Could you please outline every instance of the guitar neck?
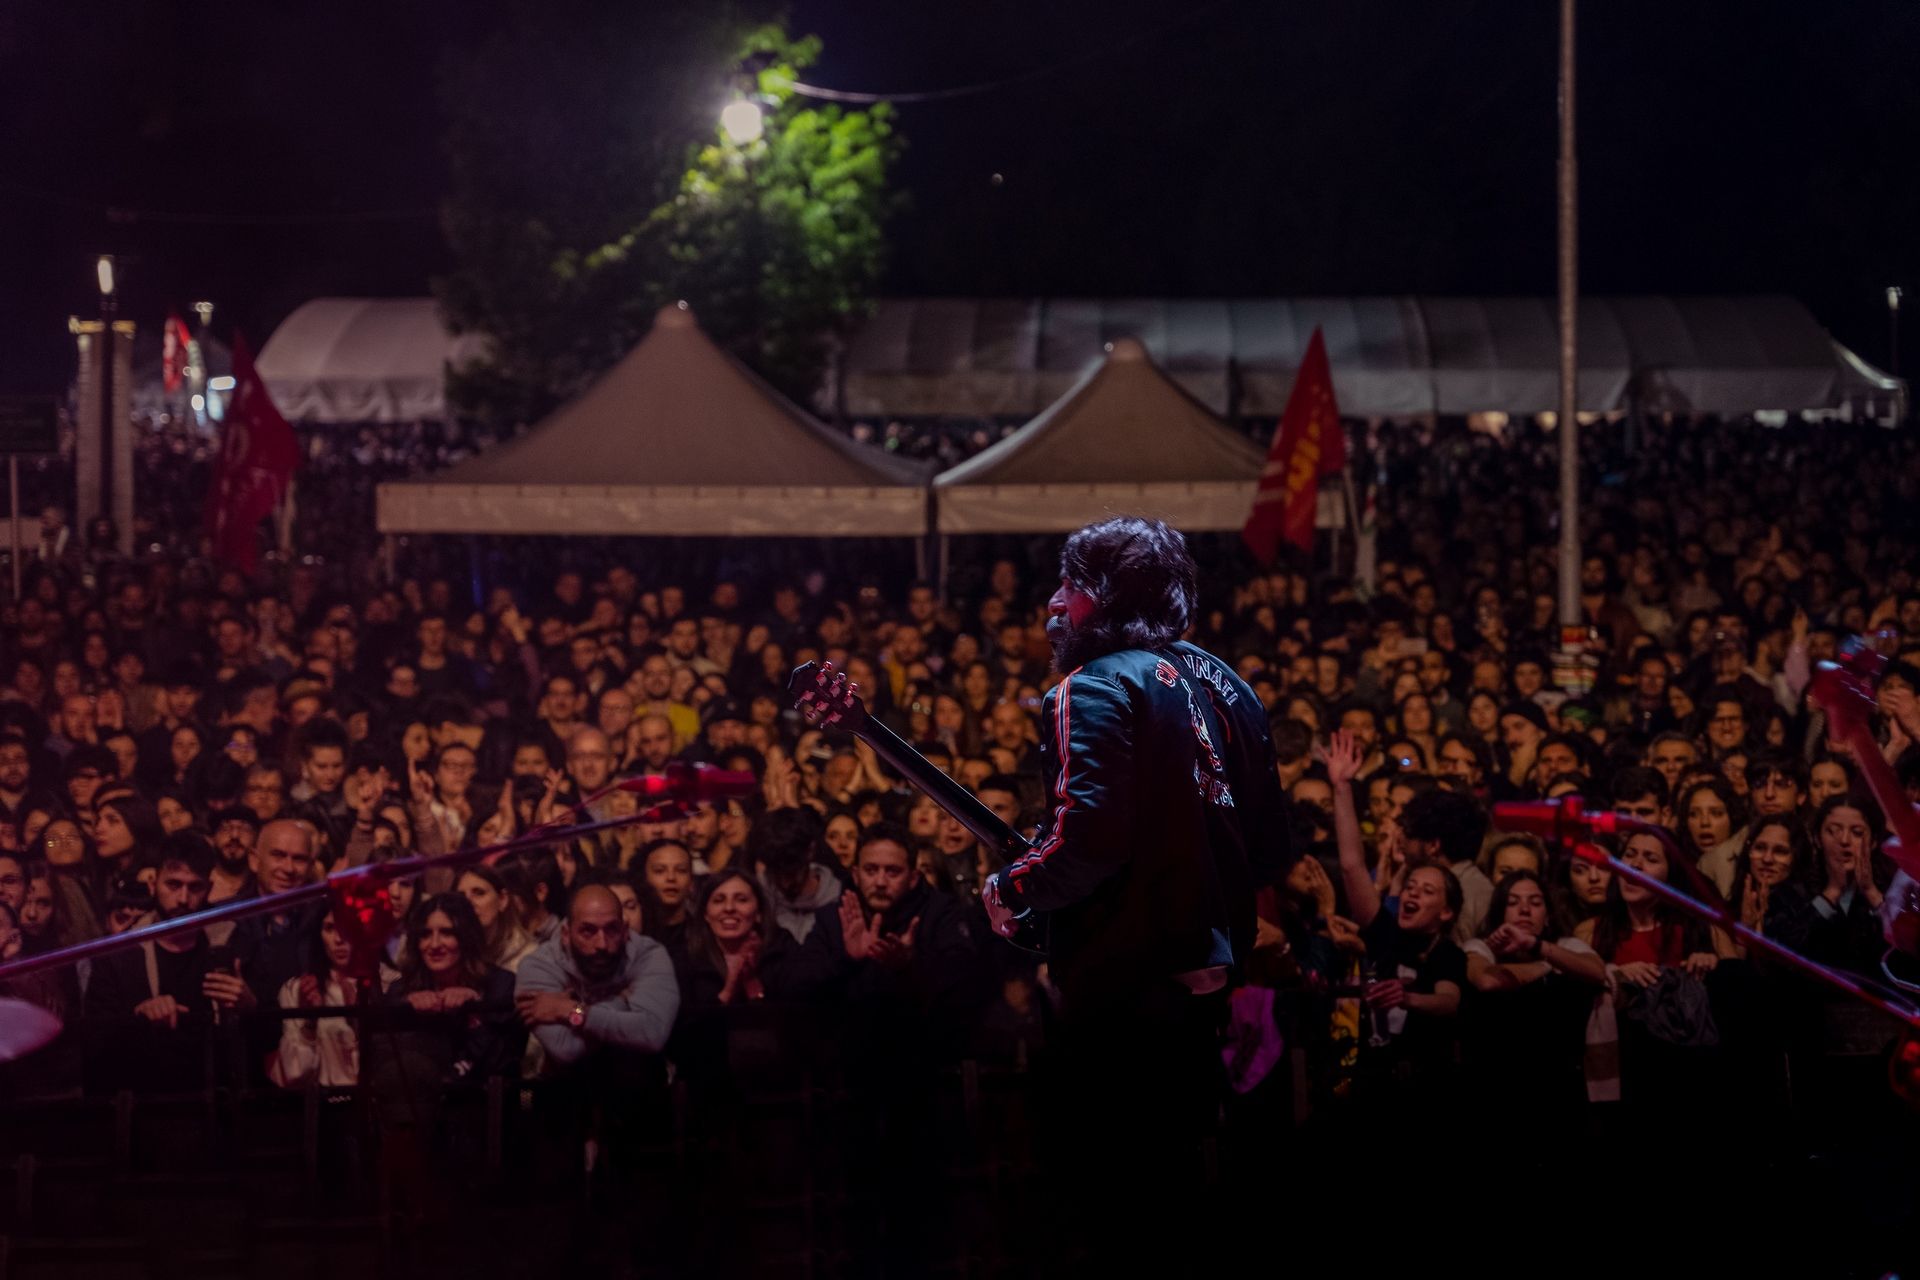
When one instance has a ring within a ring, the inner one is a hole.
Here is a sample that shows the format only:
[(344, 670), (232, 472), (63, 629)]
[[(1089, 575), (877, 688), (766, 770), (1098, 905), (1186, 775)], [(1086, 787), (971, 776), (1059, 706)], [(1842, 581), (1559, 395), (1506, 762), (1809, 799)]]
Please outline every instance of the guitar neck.
[(1920, 813), (1908, 799), (1892, 767), (1885, 758), (1871, 731), (1864, 722), (1848, 722), (1840, 726), (1851, 749), (1862, 779), (1884, 812), (1888, 824), (1899, 838), (1904, 851), (1920, 850)]
[(1009, 861), (1031, 849), (1030, 842), (998, 817), (961, 784), (940, 770), (880, 721), (868, 718), (853, 732), (872, 747), (877, 755), (910, 783), (923, 791), (978, 839), (995, 848)]

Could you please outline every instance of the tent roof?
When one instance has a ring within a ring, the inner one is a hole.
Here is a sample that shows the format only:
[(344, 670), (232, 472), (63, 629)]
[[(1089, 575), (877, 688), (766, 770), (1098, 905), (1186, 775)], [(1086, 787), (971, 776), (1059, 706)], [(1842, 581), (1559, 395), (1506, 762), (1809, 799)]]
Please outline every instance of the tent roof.
[(1154, 364), (1139, 339), (1116, 339), (1106, 359), (1056, 402), (1009, 437), (937, 477), (939, 528), (944, 532), (1069, 530), (1117, 511), (1158, 515), (1187, 528), (1236, 528), (1244, 522), (1265, 457), (1253, 442), (1235, 433)]
[(661, 309), (648, 336), (589, 388), (525, 434), (433, 476), (380, 487), (379, 518), (382, 531), (487, 531), (537, 533), (727, 534), (731, 533), (916, 534), (923, 531), (926, 468), (853, 441), (823, 425), (773, 390), (708, 338), (682, 303)]
[(299, 306), (274, 332), (258, 355), (257, 367), (276, 404), (290, 421), (370, 424), (446, 418), (444, 387), (447, 366), (472, 360), (484, 351), (485, 339), (477, 335), (450, 335), (434, 299), (319, 298)]
[[(1135, 336), (1183, 388), (1215, 411), (1278, 416), (1314, 327), (1324, 330), (1341, 412), (1355, 417), (1549, 412), (1557, 405), (1557, 328), (1554, 303), (1548, 298), (1357, 297), (1304, 299), (897, 299), (885, 301), (850, 341), (841, 390), (849, 413), (885, 416), (1023, 416), (1037, 412), (1073, 385), (1116, 337)], [(1651, 408), (1723, 414), (1825, 409), (1903, 394), (1905, 388), (1832, 341), (1805, 307), (1789, 297), (1589, 297), (1581, 301), (1581, 408), (1596, 411), (1625, 408), (1633, 397)]]

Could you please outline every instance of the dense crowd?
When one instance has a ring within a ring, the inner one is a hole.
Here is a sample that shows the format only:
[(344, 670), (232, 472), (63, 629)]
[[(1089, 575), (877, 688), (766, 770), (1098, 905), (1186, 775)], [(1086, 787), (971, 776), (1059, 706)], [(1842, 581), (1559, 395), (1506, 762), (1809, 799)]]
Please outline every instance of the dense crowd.
[[(552, 820), (633, 816), (639, 800), (607, 784), (697, 760), (756, 774), (756, 797), (649, 812), (634, 824), (391, 885), (396, 917), (375, 981), (362, 980), (328, 911), (304, 905), (148, 944), (11, 984), (68, 1021), (62, 1040), (0, 1076), (12, 1095), (189, 1091), (214, 1083), (366, 1091), (390, 1142), (447, 1143), (445, 1112), (492, 1077), (524, 1082), (553, 1108), (555, 1132), (652, 1123), (647, 1102), (674, 1081), (716, 1100), (804, 1063), (891, 1097), (961, 1059), (1022, 1069), (1046, 1048), (1047, 969), (988, 932), (976, 893), (998, 856), (850, 737), (806, 725), (784, 692), (796, 662), (829, 658), (852, 675), (877, 716), (1017, 829), (1046, 821), (1036, 710), (1051, 680), (1042, 604), (1055, 583), (1048, 548), (983, 563), (963, 593), (828, 574), (688, 581), (670, 560), (583, 543), (538, 580), (492, 585), (476, 605), (468, 581), (425, 575), (374, 588), (315, 564), (280, 566), (253, 581), (168, 551), (123, 561), (51, 514), (0, 641), (0, 958), (40, 952), (217, 904), (294, 889), (335, 868), (494, 844)], [(1261, 570), (1221, 543), (1201, 547), (1206, 606), (1194, 640), (1233, 663), (1268, 707), (1280, 778), (1292, 802), (1291, 870), (1261, 894), (1259, 946), (1244, 963), (1225, 1055), (1240, 1124), (1384, 1114), (1397, 1099), (1462, 1091), (1571, 1126), (1608, 1111), (1647, 1117), (1782, 1097), (1794, 1055), (1821, 1051), (1835, 1007), (1825, 994), (1605, 868), (1492, 825), (1493, 801), (1577, 794), (1671, 827), (1683, 858), (1642, 837), (1611, 848), (1636, 868), (1732, 903), (1747, 924), (1837, 968), (1878, 975), (1888, 865), (1880, 810), (1858, 790), (1858, 764), (1805, 699), (1810, 671), (1851, 633), (1882, 632), (1895, 664), (1880, 694), (1879, 741), (1909, 790), (1920, 789), (1920, 635), (1914, 448), (1908, 437), (1694, 425), (1591, 446), (1581, 603), (1599, 665), (1591, 691), (1557, 687), (1550, 439), (1374, 429), (1361, 442), (1380, 494), (1377, 578), (1370, 593), (1297, 563)], [(324, 511), (306, 507), (306, 541), (324, 541)]]

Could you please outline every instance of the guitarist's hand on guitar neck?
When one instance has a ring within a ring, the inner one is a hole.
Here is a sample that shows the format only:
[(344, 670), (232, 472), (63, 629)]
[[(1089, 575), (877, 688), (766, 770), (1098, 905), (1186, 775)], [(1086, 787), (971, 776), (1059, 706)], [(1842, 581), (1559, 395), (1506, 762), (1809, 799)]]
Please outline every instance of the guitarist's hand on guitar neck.
[[(789, 681), (789, 694), (810, 726), (843, 728), (872, 751), (874, 757), (939, 804), (1003, 864), (1027, 854), (1033, 846), (962, 785), (939, 770), (881, 722), (872, 719), (858, 695), (858, 687), (829, 663), (807, 663), (795, 669)], [(1024, 949), (1044, 954), (1045, 918), (1031, 911), (1014, 915), (995, 895), (985, 899), (994, 931)], [(895, 943), (881, 942), (881, 950), (889, 955), (902, 943), (911, 948), (911, 928)], [(847, 919), (850, 940), (855, 935), (854, 921)]]

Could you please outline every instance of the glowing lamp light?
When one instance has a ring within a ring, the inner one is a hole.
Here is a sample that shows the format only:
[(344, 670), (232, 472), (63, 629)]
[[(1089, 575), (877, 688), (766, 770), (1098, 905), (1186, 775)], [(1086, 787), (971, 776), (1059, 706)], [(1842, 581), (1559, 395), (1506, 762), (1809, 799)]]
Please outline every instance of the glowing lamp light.
[(728, 104), (721, 112), (720, 121), (723, 132), (735, 145), (744, 146), (760, 140), (764, 132), (764, 115), (759, 105), (746, 99), (736, 99)]
[(232, 376), (218, 376), (210, 379), (207, 385), (210, 390), (217, 392), (233, 391), (236, 385), (236, 379)]
[(104, 296), (111, 296), (114, 292), (114, 270), (113, 259), (111, 255), (103, 255), (98, 258), (96, 266), (99, 291)]

